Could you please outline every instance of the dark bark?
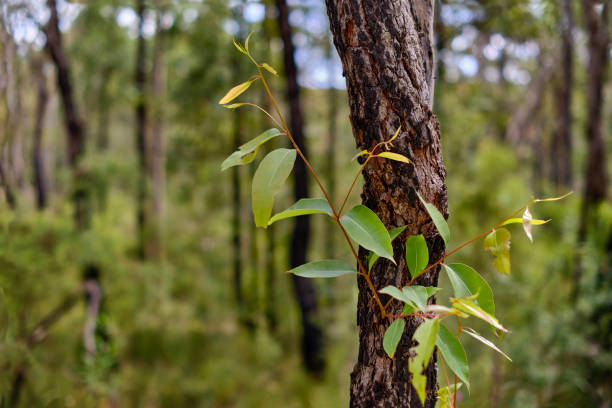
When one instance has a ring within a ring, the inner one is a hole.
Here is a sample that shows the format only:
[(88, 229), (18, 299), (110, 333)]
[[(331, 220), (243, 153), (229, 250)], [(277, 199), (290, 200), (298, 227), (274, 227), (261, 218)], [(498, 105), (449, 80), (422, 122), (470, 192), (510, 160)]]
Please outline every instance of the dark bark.
[(57, 83), (62, 100), (65, 126), (67, 131), (67, 154), (68, 162), (73, 171), (74, 191), (73, 197), (75, 209), (74, 216), (76, 224), (79, 229), (84, 229), (88, 223), (88, 210), (87, 206), (88, 194), (83, 185), (83, 175), (78, 163), (84, 152), (84, 142), (85, 138), (83, 125), (76, 106), (70, 74), (69, 62), (63, 46), (55, 0), (46, 0), (50, 13), (50, 18), (44, 29), (47, 38), (46, 47), (56, 67)]
[(37, 61), (34, 65), (34, 73), (37, 86), (37, 101), (35, 117), (35, 123), (33, 147), (33, 156), (34, 178), (36, 197), (37, 209), (42, 210), (47, 206), (48, 196), (48, 192), (45, 168), (44, 163), (43, 144), (42, 140), (44, 124), (44, 119), (48, 100), (48, 96), (46, 78), (44, 71), (43, 61)]
[(555, 103), (556, 113), (556, 123), (551, 144), (551, 181), (558, 187), (570, 187), (572, 182), (571, 162), (572, 144), (571, 136), (572, 116), (571, 112), (573, 77), (573, 18), (571, 0), (560, 0), (561, 18), (560, 28), (561, 42), (560, 74), (557, 83)]
[[(301, 312), (302, 322), (302, 352), (305, 365), (308, 370), (315, 373), (321, 372), (324, 368), (322, 331), (314, 321), (318, 309), (316, 292), (312, 281), (292, 274), (293, 286)], [(297, 68), (294, 57), (294, 47), (292, 39), (292, 32), (289, 20), (289, 10), (286, 0), (277, 0), (279, 30), (283, 43), (283, 51), (284, 69), (287, 82), (287, 98), (290, 110), (290, 128), (294, 141), (307, 157), (307, 149), (305, 145), (299, 87), (297, 80)], [(310, 217), (304, 216), (296, 218), (292, 239), (290, 253), (290, 264), (292, 268), (306, 263), (310, 236)], [(309, 184), (306, 166), (302, 160), (297, 160), (294, 169), (294, 196), (296, 201), (302, 198), (308, 197)]]
[[(393, 150), (410, 158), (414, 164), (406, 164), (383, 160), (373, 160), (363, 172), (365, 182), (361, 201), (376, 213), (388, 228), (407, 225), (407, 230), (393, 243), (398, 266), (380, 259), (372, 270), (371, 277), (376, 290), (388, 285), (403, 286), (409, 281), (409, 274), (402, 255), (407, 236), (422, 233), (426, 238), (432, 263), (440, 259), (445, 251), (444, 243), (415, 193), (419, 192), (425, 200), (434, 204), (444, 215), (448, 214), (444, 167), (442, 161), (438, 122), (432, 112), (433, 90), (433, 0), (326, 0), (335, 45), (341, 58), (346, 79), (353, 133), (358, 149), (371, 149), (376, 143), (389, 139), (401, 124), (402, 128)], [(351, 407), (420, 407), (421, 403), (410, 382), (408, 367), (412, 334), (421, 321), (409, 319), (394, 359), (390, 359), (383, 350), (382, 339), (390, 321), (382, 318), (366, 282), (359, 277), (357, 321), (359, 328), (359, 351), (358, 360), (351, 375)], [(430, 364), (426, 372), (428, 379), (425, 407), (434, 407), (437, 375), (435, 364)], [(416, 280), (416, 284), (436, 286), (438, 267)], [(390, 305), (390, 313), (401, 314), (401, 306), (395, 302)], [(360, 247), (360, 260), (366, 265), (367, 251)]]
[(144, 25), (145, 0), (137, 0), (136, 9), (138, 17), (138, 29), (135, 68), (135, 82), (137, 90), (137, 101), (135, 107), (136, 147), (138, 158), (138, 169), (137, 206), (136, 210), (138, 241), (137, 254), (142, 259), (146, 259), (150, 255), (148, 246), (149, 234), (149, 222), (150, 215), (147, 207), (147, 203), (149, 196), (149, 179), (148, 175), (149, 163), (148, 151), (149, 147), (148, 132), (149, 109), (146, 90), (147, 85), (146, 81), (147, 77), (146, 72), (146, 44), (143, 31)]

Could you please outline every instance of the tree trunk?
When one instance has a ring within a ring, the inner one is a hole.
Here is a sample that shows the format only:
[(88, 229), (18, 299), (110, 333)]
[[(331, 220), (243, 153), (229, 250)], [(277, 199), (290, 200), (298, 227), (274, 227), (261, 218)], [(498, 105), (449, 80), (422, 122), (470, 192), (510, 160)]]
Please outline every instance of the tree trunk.
[(44, 119), (48, 100), (48, 96), (46, 78), (44, 71), (44, 63), (42, 59), (35, 62), (33, 69), (37, 86), (37, 103), (35, 117), (35, 123), (33, 147), (33, 157), (34, 177), (37, 207), (40, 211), (47, 207), (48, 193), (46, 175), (44, 163), (44, 156), (42, 139), (44, 123)]
[[(374, 160), (365, 168), (362, 202), (376, 213), (388, 228), (407, 225), (406, 231), (394, 241), (396, 259), (402, 258), (397, 267), (387, 260), (379, 260), (372, 270), (371, 277), (377, 290), (389, 285), (402, 286), (409, 281), (409, 273), (402, 256), (407, 236), (422, 233), (426, 238), (432, 263), (440, 259), (445, 251), (444, 243), (416, 194), (420, 193), (426, 201), (433, 203), (443, 214), (447, 215), (447, 200), (438, 123), (432, 112), (433, 90), (433, 0), (326, 0), (335, 45), (341, 58), (346, 78), (352, 128), (358, 149), (371, 149), (376, 143), (389, 139), (401, 124), (402, 130), (394, 143), (393, 150), (410, 158), (414, 164), (406, 164), (384, 160)], [(411, 338), (420, 321), (408, 319), (403, 339), (399, 345), (394, 360), (388, 357), (382, 347), (383, 336), (390, 322), (382, 318), (364, 279), (359, 279), (357, 321), (359, 328), (359, 356), (351, 376), (350, 407), (420, 407), (421, 403), (410, 382), (408, 361)], [(426, 372), (428, 377), (425, 407), (434, 407), (437, 371), (435, 364), (430, 364)], [(439, 268), (418, 278), (416, 284), (436, 286)], [(401, 314), (401, 306), (393, 302), (389, 313)], [(366, 265), (367, 251), (360, 247), (360, 260)]]
[(72, 169), (75, 187), (73, 197), (75, 209), (74, 216), (77, 228), (84, 229), (88, 223), (88, 210), (87, 205), (88, 195), (83, 185), (83, 175), (78, 163), (84, 152), (84, 132), (82, 123), (75, 104), (68, 60), (63, 47), (56, 5), (56, 0), (46, 0), (50, 13), (50, 18), (44, 29), (47, 38), (46, 47), (56, 67), (57, 82), (63, 104), (64, 120), (67, 132), (67, 151), (68, 163)]
[(136, 130), (136, 146), (138, 157), (139, 172), (137, 192), (137, 210), (138, 247), (137, 251), (140, 258), (145, 259), (149, 256), (148, 245), (147, 246), (149, 232), (148, 228), (149, 224), (149, 211), (147, 211), (147, 203), (149, 187), (149, 182), (148, 171), (149, 167), (148, 152), (148, 108), (146, 86), (146, 72), (145, 49), (146, 45), (143, 31), (144, 25), (144, 20), (145, 4), (144, 0), (138, 0), (136, 5), (138, 18), (138, 28), (135, 79), (138, 97), (135, 108)]
[[(324, 368), (322, 332), (314, 320), (318, 308), (316, 292), (312, 281), (298, 276), (292, 275), (294, 289), (301, 312), (303, 330), (302, 337), (302, 352), (305, 365), (308, 370), (315, 373), (321, 372)], [(287, 98), (290, 110), (290, 127), (294, 141), (307, 157), (307, 150), (305, 145), (299, 88), (297, 80), (297, 68), (294, 57), (294, 48), (289, 20), (289, 11), (286, 0), (277, 0), (279, 30), (283, 43), (283, 54), (285, 75), (287, 80)], [(290, 267), (294, 268), (307, 262), (307, 255), (310, 236), (310, 216), (296, 217), (290, 252)], [(308, 175), (303, 160), (297, 160), (294, 169), (294, 194), (295, 200), (308, 197)]]
[(572, 117), (571, 112), (573, 77), (573, 20), (571, 0), (560, 0), (561, 16), (561, 61), (560, 74), (556, 91), (556, 124), (551, 145), (551, 181), (558, 187), (570, 187), (572, 182), (572, 169), (571, 160), (572, 146), (571, 135)]

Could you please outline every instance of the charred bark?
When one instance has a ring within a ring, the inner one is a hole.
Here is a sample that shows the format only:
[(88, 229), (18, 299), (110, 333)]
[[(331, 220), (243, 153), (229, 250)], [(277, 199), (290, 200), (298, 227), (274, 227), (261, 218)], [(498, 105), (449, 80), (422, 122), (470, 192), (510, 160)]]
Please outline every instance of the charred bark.
[(561, 6), (561, 51), (561, 64), (556, 93), (556, 109), (557, 113), (556, 124), (552, 139), (551, 148), (551, 180), (557, 187), (570, 187), (572, 182), (571, 162), (572, 144), (571, 135), (572, 117), (571, 112), (573, 77), (573, 16), (571, 4), (571, 0), (561, 0)]
[[(302, 353), (305, 365), (308, 370), (316, 374), (324, 370), (322, 329), (313, 321), (318, 309), (316, 292), (312, 281), (292, 274), (293, 286), (301, 312), (302, 324)], [(297, 67), (295, 61), (291, 27), (289, 21), (289, 10), (286, 0), (277, 0), (279, 30), (283, 43), (283, 53), (284, 67), (287, 84), (287, 98), (290, 110), (290, 128), (294, 141), (307, 157), (307, 149), (305, 144), (299, 87), (297, 79)], [(296, 218), (290, 250), (290, 264), (292, 268), (306, 263), (310, 236), (310, 217), (303, 216)], [(308, 197), (309, 186), (306, 166), (302, 160), (297, 160), (294, 169), (294, 196), (295, 200)]]
[[(335, 45), (341, 58), (346, 79), (353, 133), (358, 149), (371, 149), (376, 143), (389, 139), (401, 124), (402, 130), (394, 145), (394, 151), (406, 155), (414, 165), (382, 160), (373, 161), (364, 170), (363, 203), (374, 211), (389, 228), (407, 225), (406, 231), (393, 242), (398, 266), (386, 260), (378, 260), (370, 275), (377, 290), (389, 285), (402, 286), (409, 281), (409, 273), (401, 255), (407, 236), (422, 233), (426, 238), (432, 263), (440, 259), (445, 251), (444, 243), (423, 206), (419, 202), (417, 192), (447, 215), (447, 200), (438, 123), (432, 112), (433, 89), (433, 0), (326, 0)], [(351, 407), (420, 407), (421, 403), (410, 382), (408, 367), (412, 334), (421, 321), (409, 318), (394, 360), (387, 357), (382, 346), (383, 335), (390, 322), (382, 318), (365, 281), (359, 278), (357, 321), (359, 328), (359, 356), (351, 376)], [(428, 379), (425, 407), (434, 407), (437, 371), (435, 364), (430, 364), (426, 372)], [(436, 286), (438, 273), (437, 268), (417, 279), (417, 284)], [(392, 302), (389, 313), (401, 313), (401, 305)], [(367, 251), (360, 247), (360, 260), (366, 265)]]

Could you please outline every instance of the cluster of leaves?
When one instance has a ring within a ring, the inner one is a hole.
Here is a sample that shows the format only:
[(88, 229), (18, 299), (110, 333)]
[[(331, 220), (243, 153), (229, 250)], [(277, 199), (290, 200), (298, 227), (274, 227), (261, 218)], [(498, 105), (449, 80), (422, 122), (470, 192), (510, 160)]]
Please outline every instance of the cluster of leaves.
[[(342, 204), (337, 211), (312, 168), (295, 143), (270, 91), (262, 69), (276, 75), (276, 70), (266, 63), (260, 64), (249, 54), (248, 37), (244, 45), (234, 42), (237, 49), (249, 57), (257, 68), (259, 74), (233, 88), (218, 102), (231, 110), (244, 106), (252, 106), (262, 111), (283, 129), (270, 129), (241, 146), (222, 163), (221, 170), (250, 163), (255, 159), (260, 146), (278, 136), (288, 136), (295, 149), (275, 149), (262, 159), (252, 179), (252, 209), (256, 225), (265, 228), (276, 221), (304, 215), (325, 214), (334, 219), (344, 234), (355, 258), (356, 267), (339, 260), (321, 260), (308, 263), (292, 269), (290, 273), (307, 278), (331, 278), (349, 274), (356, 274), (366, 279), (381, 310), (382, 316), (391, 320), (383, 338), (383, 348), (390, 358), (394, 358), (397, 347), (404, 334), (406, 317), (422, 319), (413, 336), (414, 346), (410, 348), (409, 369), (412, 384), (423, 404), (425, 400), (426, 380), (424, 372), (430, 363), (435, 348), (456, 377), (455, 382), (439, 389), (438, 397), (442, 407), (455, 407), (456, 394), (462, 382), (470, 390), (470, 380), (467, 356), (459, 338), (464, 333), (491, 348), (510, 360), (496, 345), (473, 329), (463, 324), (464, 319), (474, 317), (490, 325), (495, 335), (509, 332), (495, 316), (495, 305), (491, 288), (484, 278), (470, 266), (461, 263), (443, 264), (446, 258), (477, 239), (484, 237), (484, 249), (493, 256), (493, 265), (501, 273), (510, 274), (510, 232), (505, 226), (517, 223), (522, 224), (526, 235), (532, 241), (532, 225), (544, 225), (547, 221), (533, 219), (528, 207), (536, 202), (557, 200), (564, 197), (548, 199), (534, 199), (500, 224), (451, 251), (441, 259), (431, 262), (425, 236), (419, 235), (409, 236), (405, 245), (405, 261), (410, 273), (410, 281), (403, 287), (388, 286), (376, 292), (370, 278), (370, 271), (380, 257), (397, 264), (393, 254), (392, 242), (405, 230), (406, 226), (388, 230), (378, 216), (366, 206), (358, 204), (343, 214), (344, 206), (361, 171), (372, 158), (380, 158), (410, 163), (409, 159), (400, 154), (387, 151), (377, 152), (379, 148), (387, 150), (399, 133), (400, 129), (388, 140), (377, 145), (370, 151), (364, 150), (354, 157), (367, 156)], [(290, 173), (298, 155), (304, 160), (318, 183), (325, 198), (303, 198), (282, 212), (272, 215), (274, 200)], [(448, 306), (434, 304), (429, 300), (441, 289), (413, 284), (418, 277), (440, 265), (447, 275), (454, 291)], [(258, 105), (247, 103), (230, 103), (243, 93), (257, 80), (261, 80), (278, 115), (278, 120)], [(450, 230), (443, 216), (436, 207), (417, 195), (447, 246), (450, 240)], [(403, 305), (401, 316), (390, 315), (380, 301), (377, 293), (386, 294)], [(367, 269), (361, 263), (351, 241), (370, 251)], [(449, 316), (458, 320), (458, 333), (454, 335), (442, 321)], [(523, 211), (522, 218), (512, 218)]]

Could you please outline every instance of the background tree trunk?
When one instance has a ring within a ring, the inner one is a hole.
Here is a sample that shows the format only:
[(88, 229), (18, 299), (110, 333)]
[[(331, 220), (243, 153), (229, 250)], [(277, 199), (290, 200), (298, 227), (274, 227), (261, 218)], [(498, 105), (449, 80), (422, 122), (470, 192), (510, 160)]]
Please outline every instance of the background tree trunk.
[(571, 0), (560, 0), (561, 16), (561, 67), (556, 92), (556, 108), (557, 112), (556, 123), (551, 145), (551, 153), (552, 181), (556, 186), (570, 187), (572, 182), (571, 172), (572, 168), (571, 161), (572, 146), (571, 135), (572, 117), (571, 112), (573, 77), (573, 18)]
[[(409, 274), (402, 256), (406, 238), (410, 235), (423, 233), (426, 238), (432, 263), (440, 259), (445, 251), (444, 243), (415, 193), (419, 192), (425, 200), (434, 204), (443, 214), (447, 214), (445, 171), (442, 161), (438, 123), (432, 112), (433, 90), (433, 0), (326, 0), (334, 41), (342, 62), (347, 83), (351, 122), (358, 149), (368, 149), (392, 136), (401, 124), (402, 130), (394, 145), (394, 151), (408, 156), (414, 164), (406, 164), (383, 160), (374, 160), (365, 168), (362, 201), (378, 215), (388, 228), (408, 225), (407, 229), (394, 243), (396, 259), (401, 259), (396, 266), (385, 260), (378, 260), (370, 275), (377, 290), (389, 285), (402, 286), (408, 282)], [(391, 321), (382, 319), (365, 281), (359, 278), (357, 321), (359, 328), (359, 356), (351, 376), (351, 407), (420, 407), (421, 403), (410, 383), (408, 361), (411, 338), (420, 321), (409, 320), (394, 359), (387, 357), (382, 346), (383, 335)], [(435, 407), (436, 367), (432, 363), (426, 373), (428, 377), (426, 407)], [(417, 285), (437, 285), (438, 268), (417, 279)], [(389, 313), (401, 313), (400, 305), (393, 302)], [(361, 261), (366, 264), (367, 251), (360, 247)]]
[[(315, 288), (311, 280), (292, 275), (294, 289), (301, 312), (303, 330), (302, 337), (302, 352), (306, 368), (313, 373), (321, 372), (324, 368), (322, 331), (314, 320), (318, 308)], [(307, 149), (305, 145), (299, 88), (297, 80), (297, 68), (294, 57), (294, 48), (289, 20), (289, 11), (286, 0), (277, 0), (279, 30), (283, 43), (283, 51), (284, 67), (287, 84), (287, 98), (290, 110), (290, 127), (293, 138), (300, 149), (307, 157)], [(296, 217), (290, 252), (290, 267), (293, 268), (306, 263), (310, 236), (310, 216)], [(294, 195), (296, 201), (302, 198), (308, 197), (308, 176), (305, 164), (302, 160), (297, 160), (294, 169)]]
[(48, 100), (48, 96), (46, 78), (44, 71), (44, 62), (42, 58), (34, 62), (33, 67), (33, 73), (37, 86), (37, 101), (35, 117), (35, 124), (33, 146), (33, 157), (34, 177), (37, 207), (40, 211), (47, 207), (48, 193), (46, 175), (44, 163), (44, 156), (42, 139), (44, 123), (44, 119)]

